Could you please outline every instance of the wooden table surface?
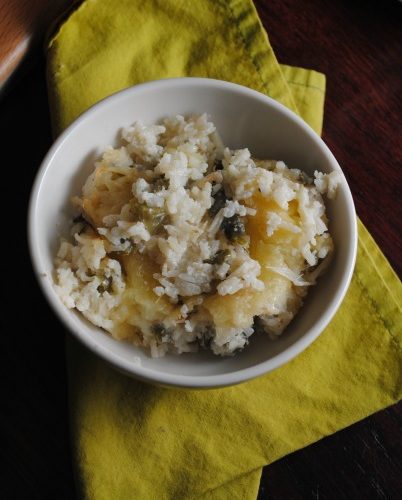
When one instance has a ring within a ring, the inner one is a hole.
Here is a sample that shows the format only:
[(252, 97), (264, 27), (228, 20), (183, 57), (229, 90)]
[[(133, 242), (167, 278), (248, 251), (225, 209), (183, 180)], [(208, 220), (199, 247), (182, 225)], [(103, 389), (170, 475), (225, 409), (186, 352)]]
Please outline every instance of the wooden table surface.
[[(280, 62), (314, 68), (327, 74), (327, 94), (324, 127), (324, 138), (343, 168), (352, 190), (358, 213), (397, 272), (401, 275), (402, 254), (401, 201), (402, 43), (402, 4), (396, 0), (349, 1), (345, 0), (257, 0), (256, 4)], [(29, 260), (25, 232), (28, 197), (35, 173), (51, 141), (43, 58), (37, 54), (37, 60), (0, 100), (2, 151), (11, 151), (10, 157), (2, 162), (2, 170), (11, 177), (7, 187), (12, 197), (11, 214), (2, 223), (11, 230), (11, 238), (5, 237), (8, 250), (3, 260), (3, 276), (12, 265), (14, 276), (2, 288), (5, 302), (0, 341), (2, 355), (1, 376), (3, 393), (1, 412), (1, 453), (4, 465), (1, 470), (0, 499), (39, 498), (66, 499), (75, 498), (68, 427), (67, 386), (64, 359), (64, 342), (59, 323), (50, 311), (35, 282)], [(266, 467), (263, 473), (259, 499), (402, 499), (402, 407), (400, 403)], [(15, 312), (16, 297), (21, 297), (21, 288), (24, 292), (23, 313)]]

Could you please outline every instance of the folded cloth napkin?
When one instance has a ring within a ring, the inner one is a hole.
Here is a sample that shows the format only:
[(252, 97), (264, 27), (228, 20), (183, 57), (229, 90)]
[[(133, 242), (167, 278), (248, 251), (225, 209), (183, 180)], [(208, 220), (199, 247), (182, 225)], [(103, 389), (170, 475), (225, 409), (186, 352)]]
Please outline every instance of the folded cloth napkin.
[[(121, 375), (71, 340), (69, 347), (71, 429), (76, 457), (78, 484), (85, 497), (93, 499), (184, 498), (256, 498), (262, 466), (342, 428), (398, 400), (402, 393), (402, 334), (400, 327), (401, 284), (364, 226), (359, 222), (359, 243), (356, 270), (345, 300), (330, 325), (313, 345), (291, 362), (267, 375), (235, 387), (209, 391), (177, 390), (151, 386)], [(194, 2), (175, 0), (87, 0), (65, 23), (50, 43), (48, 57), (50, 99), (55, 130), (60, 131), (89, 106), (106, 96), (127, 86), (152, 79), (180, 76), (203, 76), (233, 81), (264, 92), (297, 112), (319, 133), (321, 129), (325, 86), (324, 76), (313, 71), (279, 65), (250, 0), (198, 0)]]

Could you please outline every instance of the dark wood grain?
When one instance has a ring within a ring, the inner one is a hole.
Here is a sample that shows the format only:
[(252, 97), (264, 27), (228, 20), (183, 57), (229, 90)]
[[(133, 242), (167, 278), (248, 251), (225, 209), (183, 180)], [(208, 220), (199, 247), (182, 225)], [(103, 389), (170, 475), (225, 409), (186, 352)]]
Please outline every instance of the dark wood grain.
[(62, 11), (71, 5), (72, 0), (0, 0), (0, 90), (6, 84), (26, 58), (28, 54), (41, 39), (44, 33), (52, 22), (60, 15)]
[[(0, 416), (1, 440), (0, 453), (5, 465), (0, 470), (0, 499), (66, 499), (75, 498), (68, 429), (67, 386), (64, 358), (64, 345), (58, 321), (54, 318), (37, 287), (31, 271), (25, 235), (28, 196), (35, 173), (51, 141), (43, 59), (38, 52), (37, 62), (0, 103), (2, 152), (11, 151), (10, 157), (2, 161), (2, 171), (6, 176), (13, 202), (2, 223), (11, 230), (2, 270), (4, 299), (0, 343), (2, 358), (1, 368), (2, 396)], [(399, 143), (402, 117), (401, 82), (402, 35), (400, 30), (402, 6), (396, 1), (296, 0), (257, 0), (256, 5), (281, 63), (310, 66), (327, 74), (328, 82), (324, 137), (344, 168), (352, 189), (359, 214), (397, 271), (401, 273), (401, 206), (400, 195), (402, 152)], [(259, 499), (402, 499), (402, 404), (398, 404), (264, 468)], [(15, 297), (21, 297), (21, 289), (25, 292), (23, 314), (15, 310)], [(15, 270), (13, 279), (4, 284), (4, 277), (11, 266)]]

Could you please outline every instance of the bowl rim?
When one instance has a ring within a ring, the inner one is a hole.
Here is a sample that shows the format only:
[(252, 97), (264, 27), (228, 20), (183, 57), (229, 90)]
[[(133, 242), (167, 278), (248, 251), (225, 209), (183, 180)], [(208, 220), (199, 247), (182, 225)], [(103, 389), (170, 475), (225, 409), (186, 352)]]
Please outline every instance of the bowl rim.
[[(291, 360), (313, 343), (331, 321), (345, 296), (353, 274), (357, 251), (357, 217), (350, 189), (342, 170), (334, 156), (322, 139), (308, 124), (292, 111), (277, 101), (257, 91), (235, 83), (215, 79), (191, 77), (155, 80), (131, 86), (106, 97), (90, 107), (76, 118), (56, 139), (42, 161), (35, 178), (31, 191), (28, 209), (28, 243), (31, 260), (36, 278), (45, 297), (58, 318), (76, 338), (97, 355), (121, 371), (143, 381), (169, 386), (200, 389), (215, 388), (238, 384), (270, 372)], [(43, 280), (43, 271), (40, 267), (41, 258), (36, 233), (36, 214), (43, 182), (47, 172), (59, 150), (68, 139), (71, 132), (82, 125), (89, 116), (106, 107), (111, 106), (121, 99), (125, 99), (128, 94), (139, 93), (144, 90), (159, 91), (169, 87), (198, 87), (235, 91), (258, 100), (263, 104), (272, 107), (289, 118), (317, 143), (326, 156), (332, 168), (340, 172), (345, 193), (346, 209), (351, 222), (352, 236), (347, 253), (347, 257), (341, 282), (323, 315), (301, 338), (271, 358), (252, 366), (227, 373), (208, 375), (185, 375), (168, 373), (151, 369), (127, 360), (112, 351), (79, 328), (72, 319), (72, 313), (58, 298), (49, 280)]]

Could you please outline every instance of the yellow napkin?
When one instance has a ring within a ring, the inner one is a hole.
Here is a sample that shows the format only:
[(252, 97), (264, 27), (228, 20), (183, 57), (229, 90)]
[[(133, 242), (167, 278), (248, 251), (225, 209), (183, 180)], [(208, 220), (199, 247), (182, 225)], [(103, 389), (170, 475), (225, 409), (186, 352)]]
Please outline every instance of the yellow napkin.
[[(159, 388), (132, 380), (118, 373), (70, 340), (69, 348), (71, 425), (80, 489), (90, 499), (175, 499), (256, 498), (261, 467), (346, 426), (398, 400), (402, 393), (402, 340), (400, 306), (402, 294), (400, 282), (363, 225), (359, 222), (359, 244), (356, 268), (348, 294), (335, 318), (314, 344), (294, 360), (272, 373), (239, 386), (205, 392)], [(112, 92), (142, 81), (173, 76), (205, 76), (237, 82), (266, 93), (300, 114), (317, 132), (321, 131), (325, 85), (324, 76), (316, 72), (279, 65), (250, 0), (198, 0), (194, 2), (174, 0), (87, 0), (62, 27), (50, 44), (48, 58), (50, 97), (55, 129), (60, 131), (89, 106)]]

